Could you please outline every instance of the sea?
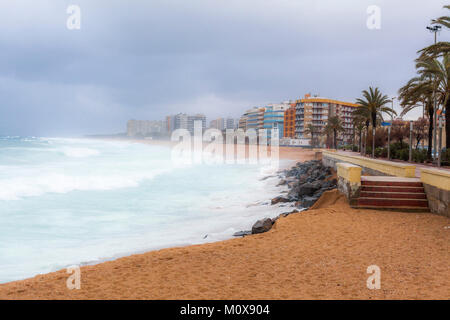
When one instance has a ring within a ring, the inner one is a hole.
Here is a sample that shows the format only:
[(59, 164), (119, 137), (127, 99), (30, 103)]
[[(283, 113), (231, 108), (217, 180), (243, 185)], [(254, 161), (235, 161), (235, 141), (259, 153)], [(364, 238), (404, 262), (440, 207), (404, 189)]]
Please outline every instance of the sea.
[(172, 147), (128, 141), (76, 138), (0, 137), (0, 283), (23, 279), (77, 265), (93, 264), (132, 254), (170, 247), (205, 243), (233, 238), (234, 232), (251, 229), (256, 220), (267, 217), (273, 218), (281, 213), (291, 211), (290, 204), (270, 205), (270, 200), (287, 189), (283, 186), (277, 186), (279, 181), (272, 166), (262, 163), (243, 163), (239, 164), (215, 163), (180, 164), (173, 160)]

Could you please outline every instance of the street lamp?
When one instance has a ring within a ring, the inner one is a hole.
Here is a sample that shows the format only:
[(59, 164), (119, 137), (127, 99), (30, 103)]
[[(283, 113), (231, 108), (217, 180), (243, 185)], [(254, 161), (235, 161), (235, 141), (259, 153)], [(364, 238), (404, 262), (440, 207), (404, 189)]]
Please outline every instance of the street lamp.
[[(391, 112), (391, 125), (388, 126), (388, 153), (387, 155), (389, 161), (390, 159), (390, 141), (391, 127), (393, 123), (394, 119), (393, 116), (393, 112)], [(392, 109), (394, 112), (394, 99), (396, 99), (396, 97), (392, 97)]]
[[(437, 132), (436, 128), (437, 122), (437, 108), (436, 87), (436, 75), (435, 78), (434, 85), (433, 89), (434, 103), (433, 111), (434, 109), (433, 124), (433, 140), (434, 148), (433, 146), (434, 159), (436, 159), (436, 146)], [(434, 43), (436, 46), (437, 40), (437, 32), (439, 32), (441, 28), (441, 26), (437, 25), (433, 26), (428, 26), (426, 27), (430, 32), (434, 33)]]

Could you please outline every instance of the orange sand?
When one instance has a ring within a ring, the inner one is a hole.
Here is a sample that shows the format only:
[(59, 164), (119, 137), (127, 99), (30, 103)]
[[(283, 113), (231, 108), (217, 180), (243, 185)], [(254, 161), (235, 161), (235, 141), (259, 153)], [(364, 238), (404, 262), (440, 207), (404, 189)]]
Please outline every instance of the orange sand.
[[(0, 299), (450, 299), (450, 219), (432, 214), (361, 210), (351, 209), (338, 191), (334, 190), (325, 193), (311, 210), (280, 218), (269, 232), (215, 243), (154, 251), (81, 268), (81, 290), (68, 290), (65, 286), (69, 275), (63, 270), (20, 281), (0, 285)], [(366, 285), (368, 266), (376, 264), (381, 268), (381, 290), (369, 290)], [(313, 153), (287, 147), (283, 157), (306, 160), (313, 157)]]

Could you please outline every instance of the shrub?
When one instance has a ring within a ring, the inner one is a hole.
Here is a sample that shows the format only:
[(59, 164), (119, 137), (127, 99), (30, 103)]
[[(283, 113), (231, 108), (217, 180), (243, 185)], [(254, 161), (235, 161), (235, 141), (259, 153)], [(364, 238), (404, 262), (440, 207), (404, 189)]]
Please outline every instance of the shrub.
[(377, 157), (377, 158), (382, 156), (382, 152), (383, 148), (379, 147), (378, 146), (375, 150), (375, 157)]
[(414, 149), (416, 150), (412, 150), (412, 159), (414, 162), (423, 163), (427, 158), (427, 150), (426, 150)]

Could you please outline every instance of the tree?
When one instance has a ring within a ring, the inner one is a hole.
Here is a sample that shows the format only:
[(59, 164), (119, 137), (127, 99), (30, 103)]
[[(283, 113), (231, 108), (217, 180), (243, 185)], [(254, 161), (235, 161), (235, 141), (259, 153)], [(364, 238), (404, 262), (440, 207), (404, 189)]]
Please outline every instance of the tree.
[(342, 122), (337, 116), (333, 116), (328, 119), (327, 125), (324, 128), (324, 132), (328, 134), (332, 134), (333, 136), (333, 148), (337, 150), (337, 136), (338, 132), (342, 132), (345, 130), (342, 124)]
[[(441, 105), (443, 110), (446, 110), (445, 115), (445, 120), (446, 128), (450, 128), (450, 111), (446, 112), (450, 109), (450, 53), (446, 53), (440, 58), (434, 58), (426, 56), (422, 56), (416, 60), (416, 65), (417, 71), (422, 77), (431, 79), (433, 86), (433, 91), (435, 92), (438, 105)], [(446, 148), (450, 148), (450, 130), (446, 130)]]
[[(399, 89), (399, 96), (400, 104), (403, 109), (401, 117), (417, 107), (423, 107), (426, 111), (428, 118), (432, 120), (434, 116), (433, 91), (434, 84), (431, 78), (423, 75), (411, 79), (406, 85)], [(433, 121), (429, 121), (428, 130), (428, 141), (427, 158), (431, 159), (432, 152), (433, 130)]]
[(413, 135), (416, 140), (416, 144), (415, 149), (417, 149), (419, 144), (420, 144), (420, 141), (425, 138), (426, 134), (426, 130), (428, 125), (428, 120), (424, 118), (421, 117), (413, 123)]
[(400, 148), (403, 149), (403, 143), (405, 139), (409, 136), (409, 130), (408, 126), (406, 122), (401, 120), (396, 120), (392, 122), (391, 134), (391, 138), (395, 141), (401, 142), (400, 143)]
[(353, 113), (354, 117), (353, 118), (353, 125), (354, 131), (356, 131), (358, 132), (359, 140), (359, 150), (361, 153), (362, 149), (362, 133), (365, 126), (365, 121), (364, 117), (360, 116), (360, 115)]
[[(356, 101), (359, 106), (359, 109), (363, 110), (367, 113), (370, 114), (370, 122), (372, 125), (372, 134), (375, 138), (375, 132), (377, 125), (377, 119), (383, 119), (382, 113), (393, 114), (397, 114), (392, 108), (385, 106), (391, 101), (387, 95), (383, 95), (378, 88), (373, 89), (372, 87), (369, 87), (369, 90), (362, 90), (362, 98), (358, 98)], [(373, 143), (372, 150), (372, 157), (375, 157), (375, 139), (372, 139)], [(359, 112), (365, 112), (361, 111)]]
[(316, 146), (317, 143), (316, 138), (317, 129), (316, 128), (312, 123), (310, 123), (305, 127), (304, 134), (310, 134), (311, 136), (311, 142), (312, 146)]

